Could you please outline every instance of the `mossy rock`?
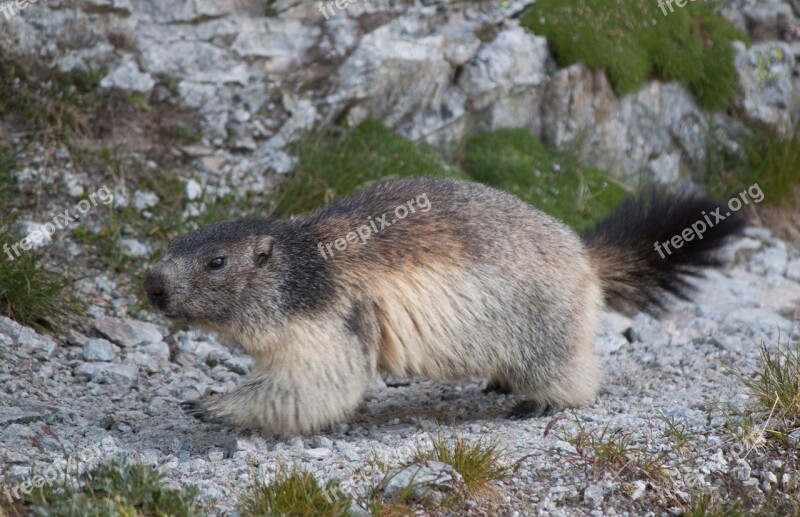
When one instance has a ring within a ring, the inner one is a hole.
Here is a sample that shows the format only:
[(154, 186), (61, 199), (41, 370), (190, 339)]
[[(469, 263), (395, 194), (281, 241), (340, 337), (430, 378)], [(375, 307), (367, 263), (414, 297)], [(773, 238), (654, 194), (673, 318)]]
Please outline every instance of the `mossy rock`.
[(464, 162), (465, 171), (474, 179), (514, 194), (545, 212), (551, 214), (579, 231), (586, 229), (616, 206), (629, 192), (619, 181), (601, 171), (579, 165), (575, 159), (549, 151), (538, 138), (525, 129), (503, 129), (473, 136), (467, 140)]
[(522, 24), (531, 31), (547, 38), (560, 65), (567, 66), (581, 61), (594, 68), (604, 68), (617, 93), (623, 95), (637, 90), (647, 78), (656, 77), (681, 81), (689, 87), (700, 105), (710, 109), (723, 109), (729, 105), (737, 89), (737, 80), (734, 62), (735, 52), (731, 42), (738, 40), (747, 41), (746, 35), (702, 2), (692, 2), (683, 7), (672, 4), (672, 12), (665, 4), (666, 16), (656, 0), (632, 0), (621, 2), (614, 0), (539, 0), (522, 16)]

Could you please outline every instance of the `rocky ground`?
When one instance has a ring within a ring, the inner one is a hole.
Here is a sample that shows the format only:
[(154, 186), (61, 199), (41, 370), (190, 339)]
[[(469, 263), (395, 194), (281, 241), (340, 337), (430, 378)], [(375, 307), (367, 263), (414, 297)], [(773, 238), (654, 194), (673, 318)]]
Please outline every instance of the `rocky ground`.
[(750, 46), (735, 42), (735, 74), (740, 88), (728, 110), (702, 109), (684, 85), (650, 78), (635, 92), (618, 97), (604, 74), (580, 63), (559, 68), (549, 41), (520, 25), (520, 15), (532, 0), (490, 2), (373, 0), (324, 18), (315, 2), (290, 0), (268, 2), (192, 0), (48, 0), (0, 21), (0, 228), (13, 221), (8, 244), (41, 228), (41, 224), (108, 185), (114, 205), (98, 205), (41, 251), (48, 270), (69, 272), (86, 313), (55, 332), (32, 329), (0, 316), (0, 476), (6, 496), (67, 457), (81, 470), (120, 453), (163, 469), (172, 483), (198, 486), (203, 504), (217, 514), (235, 514), (236, 496), (257, 477), (274, 473), (279, 465), (298, 465), (323, 479), (340, 479), (346, 492), (364, 496), (390, 469), (406, 462), (440, 433), (496, 441), (514, 472), (465, 506), (474, 514), (559, 515), (680, 514), (704, 494), (744, 497), (750, 508), (797, 493), (796, 432), (779, 441), (764, 439), (771, 417), (751, 411), (752, 395), (735, 372), (751, 374), (760, 367), (759, 345), (785, 346), (799, 337), (796, 323), (800, 307), (800, 250), (755, 225), (726, 249), (729, 265), (699, 281), (694, 301), (677, 301), (659, 321), (641, 313), (632, 319), (610, 314), (597, 342), (606, 374), (605, 386), (594, 404), (546, 418), (515, 422), (504, 417), (517, 400), (512, 396), (484, 392), (485, 380), (449, 384), (379, 378), (352, 421), (317, 437), (276, 437), (200, 423), (184, 415), (179, 402), (229, 390), (249, 372), (251, 358), (205, 334), (174, 328), (141, 308), (136, 296), (141, 275), (166, 239), (208, 220), (226, 218), (252, 201), (267, 202), (297, 162), (297, 147), (309, 130), (376, 118), (403, 136), (448, 148), (476, 131), (524, 127), (553, 148), (575, 149), (584, 160), (634, 184), (705, 179), (710, 137), (736, 152), (749, 125), (764, 124), (785, 133), (800, 119), (800, 4), (795, 0), (728, 0), (720, 12), (750, 37)]
[[(68, 454), (92, 465), (113, 454), (124, 454), (166, 470), (171, 481), (199, 486), (203, 502), (220, 514), (232, 512), (236, 495), (257, 476), (274, 472), (278, 464), (302, 466), (323, 479), (340, 478), (346, 491), (362, 494), (381, 477), (380, 464), (396, 465), (408, 460), (417, 446), (425, 447), (435, 433), (455, 431), (463, 437), (495, 439), (516, 469), (511, 477), (498, 483), (496, 496), (470, 502), (475, 514), (502, 512), (517, 515), (602, 515), (662, 513), (678, 508), (689, 496), (718, 485), (719, 479), (732, 479), (736, 490), (750, 490), (767, 497), (794, 479), (794, 460), (764, 455), (758, 440), (739, 440), (731, 408), (746, 406), (749, 394), (731, 368), (752, 372), (758, 367), (758, 346), (762, 341), (772, 346), (798, 336), (794, 323), (800, 306), (800, 253), (761, 228), (751, 228), (725, 250), (732, 265), (699, 280), (695, 302), (676, 302), (660, 321), (641, 313), (632, 319), (610, 314), (598, 342), (607, 383), (594, 404), (550, 417), (517, 422), (505, 418), (515, 397), (484, 392), (481, 380), (456, 384), (378, 379), (352, 421), (324, 434), (308, 437), (278, 437), (199, 423), (181, 412), (178, 402), (231, 389), (247, 372), (252, 361), (238, 350), (221, 345), (214, 337), (186, 330), (171, 335), (163, 324), (105, 315), (107, 311), (93, 310), (85, 332), (71, 330), (64, 336), (44, 335), (0, 317), (0, 450), (6, 487), (13, 487)], [(625, 468), (604, 469), (589, 460), (581, 437), (598, 437), (603, 429), (626, 439), (632, 464)], [(658, 478), (646, 474), (655, 468), (664, 474)]]

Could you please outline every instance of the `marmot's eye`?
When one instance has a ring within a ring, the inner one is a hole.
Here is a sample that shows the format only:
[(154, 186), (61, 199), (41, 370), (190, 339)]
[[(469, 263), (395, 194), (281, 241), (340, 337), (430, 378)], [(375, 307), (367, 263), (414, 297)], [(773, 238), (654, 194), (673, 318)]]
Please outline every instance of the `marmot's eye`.
[(218, 269), (222, 268), (225, 264), (226, 262), (226, 258), (224, 257), (216, 257), (209, 262), (208, 267), (211, 269)]

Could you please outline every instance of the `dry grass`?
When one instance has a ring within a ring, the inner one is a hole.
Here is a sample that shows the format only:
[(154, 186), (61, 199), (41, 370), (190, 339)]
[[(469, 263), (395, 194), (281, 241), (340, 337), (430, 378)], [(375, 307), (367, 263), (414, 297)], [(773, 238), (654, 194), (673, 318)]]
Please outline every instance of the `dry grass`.
[(337, 517), (350, 515), (351, 497), (341, 491), (337, 480), (330, 480), (323, 487), (312, 474), (295, 468), (280, 467), (274, 480), (269, 483), (258, 480), (241, 495), (238, 509), (242, 516), (304, 516)]
[(800, 426), (800, 340), (792, 346), (779, 346), (772, 350), (763, 342), (760, 348), (761, 363), (759, 368), (752, 376), (739, 370), (737, 374), (753, 396), (755, 404), (751, 414), (766, 423), (764, 430), (767, 436), (782, 437)]
[(432, 438), (432, 448), (428, 450), (418, 449), (414, 456), (414, 461), (421, 462), (431, 460), (441, 462), (449, 465), (461, 475), (468, 489), (473, 493), (484, 493), (493, 491), (492, 483), (503, 479), (510, 475), (512, 470), (501, 452), (497, 441), (480, 439), (472, 441), (452, 433), (449, 437), (440, 433)]
[(664, 453), (650, 453), (642, 446), (635, 443), (633, 432), (611, 427), (609, 423), (603, 427), (587, 428), (580, 420), (574, 419), (575, 431), (563, 434), (562, 439), (573, 445), (577, 453), (565, 455), (566, 460), (583, 466), (586, 473), (600, 477), (607, 473), (617, 479), (630, 481), (638, 479), (646, 479), (658, 484), (663, 481), (668, 467)]

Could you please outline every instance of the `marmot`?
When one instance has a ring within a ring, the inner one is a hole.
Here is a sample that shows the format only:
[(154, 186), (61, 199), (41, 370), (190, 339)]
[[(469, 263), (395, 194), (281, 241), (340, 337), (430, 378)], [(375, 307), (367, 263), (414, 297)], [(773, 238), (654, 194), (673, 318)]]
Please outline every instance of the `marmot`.
[(697, 194), (648, 192), (624, 203), (581, 238), (564, 224), (514, 196), (482, 184), (449, 179), (417, 178), (381, 182), (310, 212), (283, 219), (254, 218), (215, 223), (172, 240), (143, 283), (152, 304), (169, 318), (220, 333), (241, 345), (255, 359), (254, 371), (231, 393), (181, 404), (187, 412), (201, 419), (289, 434), (316, 432), (348, 417), (360, 403), (370, 379), (380, 371), (396, 376), (446, 380), (482, 378), (526, 398), (513, 409), (512, 417), (538, 416), (589, 402), (597, 393), (601, 378), (594, 346), (599, 310), (605, 305), (622, 311), (659, 309), (671, 295), (684, 296), (691, 290), (686, 275), (697, 275), (699, 267), (716, 264), (714, 250), (743, 223), (732, 215), (662, 258), (653, 243), (668, 242), (721, 205)]

